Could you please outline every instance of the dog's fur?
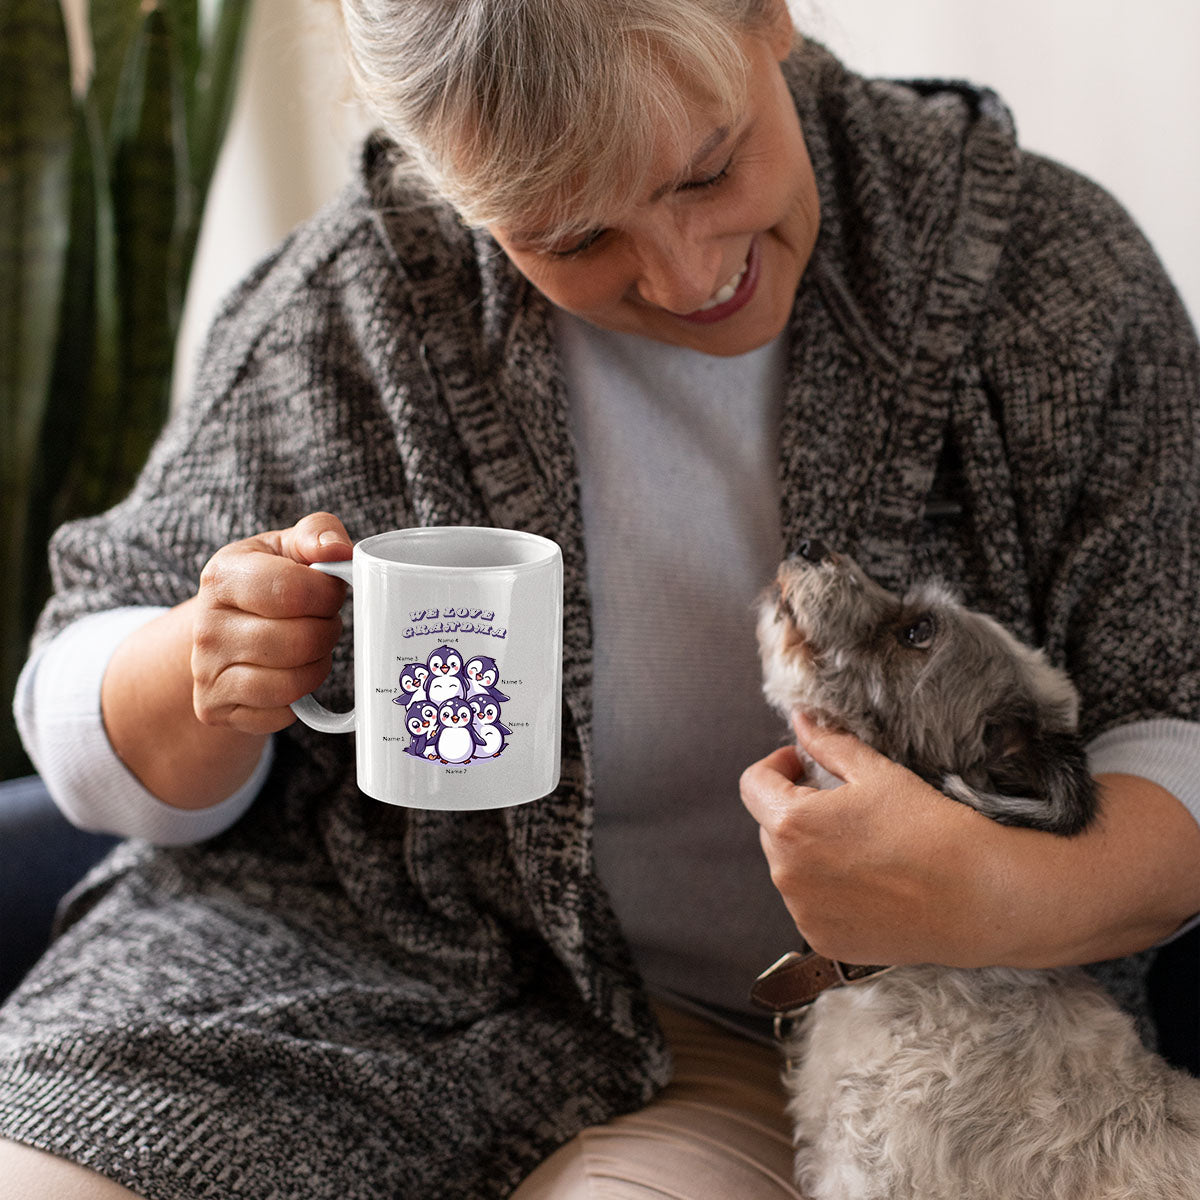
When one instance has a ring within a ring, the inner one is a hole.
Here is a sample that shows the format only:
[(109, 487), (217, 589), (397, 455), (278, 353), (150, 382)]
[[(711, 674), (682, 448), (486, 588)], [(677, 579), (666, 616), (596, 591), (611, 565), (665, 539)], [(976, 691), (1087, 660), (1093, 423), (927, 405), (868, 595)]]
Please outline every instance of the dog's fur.
[[(1080, 970), (957, 969), (914, 965), (820, 996), (787, 1043), (789, 1108), (795, 1124), (797, 1182), (809, 1200), (1196, 1200), (1200, 1195), (1200, 1083), (1144, 1049), (1129, 1018)], [(941, 584), (924, 585), (899, 598), (872, 581), (851, 559), (806, 542), (802, 556), (787, 560), (760, 604), (758, 631), (766, 697), (784, 716), (799, 708), (823, 724), (848, 730), (952, 797), (997, 820), (1069, 837), (1093, 821), (1098, 803), (1075, 732), (1078, 699), (1068, 677), (987, 617), (968, 610)]]

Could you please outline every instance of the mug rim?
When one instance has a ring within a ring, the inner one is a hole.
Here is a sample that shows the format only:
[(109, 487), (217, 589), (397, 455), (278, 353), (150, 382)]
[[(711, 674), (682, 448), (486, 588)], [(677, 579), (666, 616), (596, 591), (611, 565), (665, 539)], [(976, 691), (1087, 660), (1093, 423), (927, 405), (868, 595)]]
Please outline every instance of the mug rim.
[[(362, 539), (353, 546), (353, 555), (383, 566), (418, 572), (477, 574), (496, 572), (528, 571), (546, 567), (562, 557), (560, 546), (554, 540), (528, 531), (494, 526), (465, 526), (438, 525), (434, 526), (414, 526), (384, 531)], [(528, 560), (484, 565), (442, 565), (430, 563), (414, 563), (381, 556), (375, 552), (377, 546), (399, 542), (416, 542), (430, 540), (450, 532), (480, 534), (490, 539), (501, 538), (539, 547), (542, 551), (539, 556)]]

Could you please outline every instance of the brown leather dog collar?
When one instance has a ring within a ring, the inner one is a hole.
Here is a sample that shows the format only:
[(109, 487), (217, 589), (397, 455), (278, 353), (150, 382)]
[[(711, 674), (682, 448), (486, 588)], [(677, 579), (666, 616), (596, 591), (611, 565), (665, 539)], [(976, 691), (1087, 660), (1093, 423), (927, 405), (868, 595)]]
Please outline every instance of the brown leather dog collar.
[(777, 1015), (793, 1014), (806, 1007), (826, 990), (856, 984), (895, 969), (890, 966), (848, 964), (824, 957), (811, 950), (801, 952), (789, 952), (761, 974), (756, 980), (750, 992), (750, 1000), (760, 1008)]

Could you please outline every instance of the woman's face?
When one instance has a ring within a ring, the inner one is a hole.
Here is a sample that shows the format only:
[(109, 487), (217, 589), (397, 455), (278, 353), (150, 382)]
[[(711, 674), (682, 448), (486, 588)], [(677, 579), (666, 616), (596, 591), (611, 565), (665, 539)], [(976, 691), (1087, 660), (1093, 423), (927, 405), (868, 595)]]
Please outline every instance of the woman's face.
[(791, 23), (769, 34), (744, 37), (751, 77), (745, 111), (727, 128), (699, 103), (692, 105), (690, 143), (682, 148), (667, 139), (657, 157), (660, 180), (643, 200), (581, 238), (547, 248), (538, 241), (536, 219), (527, 230), (490, 227), (491, 233), (517, 267), (551, 302), (599, 327), (722, 356), (743, 354), (766, 344), (784, 329), (817, 236), (819, 210), (816, 183), (793, 103), (779, 66), (791, 47)]

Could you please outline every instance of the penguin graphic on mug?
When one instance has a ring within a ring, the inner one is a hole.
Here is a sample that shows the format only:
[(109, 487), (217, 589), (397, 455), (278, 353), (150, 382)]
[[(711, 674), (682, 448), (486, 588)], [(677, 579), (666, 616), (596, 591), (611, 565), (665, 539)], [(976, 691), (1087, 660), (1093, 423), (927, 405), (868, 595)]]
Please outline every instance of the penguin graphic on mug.
[(470, 700), (477, 696), (484, 696), (498, 703), (508, 702), (509, 697), (497, 689), (499, 674), (495, 660), (487, 656), (476, 656), (466, 661), (465, 672), (468, 688), (466, 698)]
[(499, 689), (500, 675), (496, 659), (487, 655), (465, 655), (451, 645), (440, 645), (429, 654), (425, 662), (405, 665), (400, 676), (401, 693), (393, 698), (395, 703), (405, 707), (405, 727), (410, 736), (407, 753), (426, 760), (454, 765), (497, 758), (504, 750), (513, 731), (501, 721), (501, 706), (511, 698)]
[(428, 673), (426, 684), (426, 694), (428, 699), (440, 705), (447, 699), (466, 699), (466, 681), (463, 672), (463, 661), (459, 652), (450, 646), (443, 645), (432, 651), (425, 665)]
[(393, 699), (394, 703), (401, 705), (407, 710), (412, 704), (427, 701), (426, 683), (429, 676), (429, 669), (425, 664), (413, 663), (404, 667), (399, 678), (401, 693)]
[(499, 721), (500, 707), (498, 702), (482, 694), (470, 698), (468, 702), (473, 714), (473, 725), (483, 744), (477, 748), (474, 757), (479, 759), (497, 757), (505, 747), (507, 737), (511, 735), (511, 730)]
[(438, 758), (444, 763), (457, 765), (470, 761), (475, 755), (476, 747), (484, 745), (484, 740), (474, 728), (473, 715), (469, 705), (462, 697), (444, 701), (438, 711), (439, 724), (436, 736), (436, 750)]
[(406, 711), (405, 725), (412, 738), (406, 751), (416, 757), (431, 759), (436, 757), (436, 738), (438, 726), (438, 706), (427, 700), (419, 700), (409, 705)]

